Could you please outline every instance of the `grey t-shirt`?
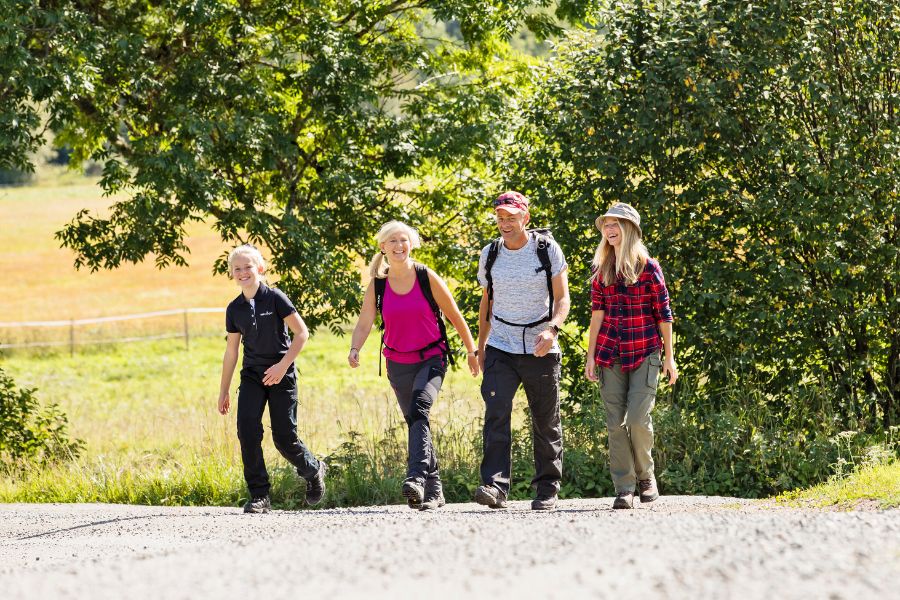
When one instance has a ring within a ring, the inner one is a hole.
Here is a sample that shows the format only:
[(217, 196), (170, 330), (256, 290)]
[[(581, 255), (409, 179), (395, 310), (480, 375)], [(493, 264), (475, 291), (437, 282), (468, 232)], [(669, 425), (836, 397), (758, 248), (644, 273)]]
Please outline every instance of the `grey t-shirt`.
[[(490, 334), (486, 344), (509, 353), (522, 354), (533, 354), (535, 337), (550, 326), (547, 321), (531, 328), (516, 327), (497, 321), (497, 316), (513, 323), (531, 323), (547, 315), (549, 307), (549, 297), (546, 274), (543, 270), (536, 271), (541, 265), (537, 253), (537, 244), (534, 236), (529, 234), (529, 242), (519, 250), (508, 250), (501, 240), (499, 252), (491, 270), (493, 285), (493, 305)], [(568, 267), (561, 249), (552, 239), (548, 249), (551, 265), (551, 271), (553, 278)], [(483, 288), (487, 287), (485, 267), (490, 244), (481, 251), (478, 270), (478, 281)], [(559, 345), (555, 340), (550, 353), (560, 353)]]

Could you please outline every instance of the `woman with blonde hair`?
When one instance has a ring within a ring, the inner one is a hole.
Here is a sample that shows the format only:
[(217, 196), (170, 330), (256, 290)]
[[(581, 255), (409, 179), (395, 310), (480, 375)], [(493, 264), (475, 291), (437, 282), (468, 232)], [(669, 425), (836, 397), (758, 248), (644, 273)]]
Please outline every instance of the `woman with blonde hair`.
[(451, 355), (441, 314), (447, 315), (466, 347), (468, 367), (473, 377), (480, 371), (475, 343), (469, 329), (444, 281), (430, 269), (412, 260), (411, 251), (421, 245), (416, 230), (399, 221), (391, 221), (382, 226), (376, 236), (379, 248), (369, 266), (371, 279), (364, 296), (358, 321), (353, 331), (348, 362), (353, 369), (359, 366), (359, 353), (369, 334), (377, 316), (381, 314), (383, 333), (383, 352), (387, 365), (387, 374), (408, 427), (408, 453), (407, 476), (401, 489), (410, 507), (424, 510), (437, 508), (445, 504), (429, 420), (430, 411), (439, 393)]
[[(651, 258), (641, 239), (640, 216), (633, 207), (625, 203), (616, 203), (594, 222), (602, 234), (592, 265), (591, 289), (592, 309), (585, 373), (587, 380), (598, 382), (606, 410), (611, 474), (616, 492), (613, 509), (632, 509), (636, 484), (641, 502), (651, 502), (658, 498), (652, 455), (653, 430), (650, 412), (655, 402), (660, 370), (674, 383), (678, 376), (673, 352), (672, 327), (673, 317), (663, 274), (658, 262)], [(665, 361), (660, 358), (660, 349), (664, 349)]]

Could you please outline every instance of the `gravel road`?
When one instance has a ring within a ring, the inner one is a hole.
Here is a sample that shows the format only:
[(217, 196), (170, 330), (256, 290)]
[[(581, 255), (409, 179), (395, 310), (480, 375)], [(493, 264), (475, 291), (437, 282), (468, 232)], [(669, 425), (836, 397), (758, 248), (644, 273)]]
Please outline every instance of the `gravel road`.
[(574, 597), (713, 598), (900, 598), (900, 510), (831, 512), (808, 509), (790, 509), (728, 498), (669, 496), (631, 511), (611, 511), (611, 499), (561, 501), (555, 512), (534, 514), (524, 502), (513, 502), (507, 511), (494, 511), (472, 504), (455, 504), (433, 512), (419, 512), (396, 506), (243, 515), (239, 509), (150, 507), (119, 505), (0, 505), (0, 596), (3, 600), (58, 598), (98, 599), (111, 598), (343, 598), (348, 597), (570, 598)]

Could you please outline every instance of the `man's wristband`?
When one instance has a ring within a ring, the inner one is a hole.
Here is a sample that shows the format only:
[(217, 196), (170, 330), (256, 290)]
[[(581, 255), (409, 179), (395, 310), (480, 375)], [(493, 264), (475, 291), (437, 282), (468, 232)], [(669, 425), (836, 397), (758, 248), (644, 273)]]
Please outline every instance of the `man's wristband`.
[(558, 325), (552, 324), (548, 328), (553, 331), (556, 336), (558, 336), (560, 332), (560, 329)]

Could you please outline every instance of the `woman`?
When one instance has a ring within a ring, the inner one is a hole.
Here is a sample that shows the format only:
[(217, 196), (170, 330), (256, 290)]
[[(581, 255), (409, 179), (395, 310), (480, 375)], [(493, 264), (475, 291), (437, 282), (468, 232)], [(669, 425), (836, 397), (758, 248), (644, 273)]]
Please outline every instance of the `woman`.
[(476, 346), (470, 331), (445, 283), (437, 274), (412, 260), (410, 252), (421, 245), (417, 232), (402, 222), (392, 221), (383, 226), (375, 237), (380, 249), (369, 264), (371, 281), (365, 293), (359, 318), (353, 332), (348, 360), (352, 368), (359, 367), (359, 353), (369, 334), (379, 311), (382, 316), (384, 353), (387, 364), (387, 374), (409, 429), (407, 477), (401, 489), (411, 508), (434, 509), (445, 504), (429, 422), (430, 410), (436, 400), (444, 378), (450, 351), (438, 310), (446, 315), (457, 331), (467, 350), (468, 367), (473, 377), (478, 375), (479, 367)]
[[(593, 274), (591, 279), (592, 313), (585, 370), (586, 379), (600, 383), (600, 390), (606, 409), (611, 473), (616, 492), (613, 509), (632, 509), (636, 483), (642, 502), (651, 502), (658, 498), (652, 455), (653, 431), (650, 413), (655, 401), (660, 369), (669, 377), (669, 382), (674, 383), (678, 377), (673, 352), (672, 327), (673, 318), (662, 270), (641, 241), (640, 216), (632, 206), (617, 202), (594, 222), (603, 235), (592, 262)], [(664, 350), (665, 361), (660, 360), (660, 348)]]

